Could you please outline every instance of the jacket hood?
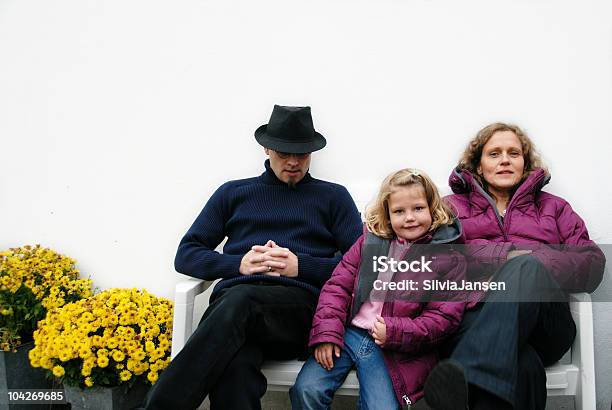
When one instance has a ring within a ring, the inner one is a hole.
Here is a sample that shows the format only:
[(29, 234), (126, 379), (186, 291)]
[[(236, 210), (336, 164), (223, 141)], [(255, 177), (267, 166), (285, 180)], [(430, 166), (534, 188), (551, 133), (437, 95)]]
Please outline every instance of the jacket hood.
[(437, 228), (432, 237), (431, 242), (433, 244), (441, 244), (454, 242), (458, 240), (463, 234), (462, 226), (458, 218), (454, 218), (452, 224), (448, 225), (444, 225)]
[[(470, 171), (456, 167), (451, 173), (449, 177), (449, 185), (454, 194), (463, 194), (481, 189), (483, 189), (481, 185)], [(549, 183), (551, 177), (543, 168), (537, 168), (531, 172), (525, 180), (521, 183), (516, 192), (520, 191), (525, 192), (536, 192), (541, 190), (545, 185)]]

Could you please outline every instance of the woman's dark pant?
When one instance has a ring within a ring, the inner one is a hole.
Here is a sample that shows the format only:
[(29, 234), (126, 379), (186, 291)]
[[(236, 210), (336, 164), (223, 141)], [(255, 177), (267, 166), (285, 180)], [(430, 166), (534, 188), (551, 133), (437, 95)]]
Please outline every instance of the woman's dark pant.
[(148, 395), (145, 404), (145, 409), (196, 409), (210, 393), (211, 409), (260, 409), (260, 399), (267, 389), (267, 382), (260, 370), (264, 358), (288, 359), (296, 357), (305, 351), (314, 311), (318, 297), (307, 290), (297, 287), (261, 283), (257, 284), (242, 284), (221, 290), (204, 314), (197, 328), (184, 347), (163, 373)]
[(445, 347), (446, 353), (463, 365), (469, 383), (487, 391), (509, 403), (517, 409), (544, 409), (546, 402), (546, 376), (544, 367), (556, 363), (571, 346), (576, 334), (576, 328), (569, 309), (566, 297), (541, 263), (531, 256), (521, 256), (506, 262), (494, 275), (493, 280), (506, 282), (506, 291), (493, 291), (488, 293), (485, 301), (466, 313), (459, 330)]

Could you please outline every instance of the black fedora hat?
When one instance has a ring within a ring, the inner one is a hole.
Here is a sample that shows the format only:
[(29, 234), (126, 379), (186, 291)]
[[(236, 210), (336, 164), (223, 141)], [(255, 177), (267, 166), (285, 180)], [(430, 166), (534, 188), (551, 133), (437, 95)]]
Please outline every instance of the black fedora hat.
[(255, 137), (258, 143), (267, 148), (280, 152), (298, 154), (310, 153), (322, 149), (326, 144), (326, 139), (319, 133), (315, 131), (312, 120), (310, 107), (296, 107), (275, 105), (268, 124), (260, 126), (255, 132)]

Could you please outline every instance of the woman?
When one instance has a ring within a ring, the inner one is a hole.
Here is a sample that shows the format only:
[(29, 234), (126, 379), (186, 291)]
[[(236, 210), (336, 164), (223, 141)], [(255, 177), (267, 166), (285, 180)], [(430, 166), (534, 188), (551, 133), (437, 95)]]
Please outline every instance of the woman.
[(466, 237), (469, 274), (472, 280), (503, 282), (507, 290), (491, 291), (478, 296), (470, 303), (459, 331), (447, 347), (451, 358), (440, 363), (429, 376), (425, 388), (426, 401), (435, 410), (476, 409), (544, 409), (546, 402), (546, 376), (544, 367), (557, 362), (571, 346), (575, 336), (575, 327), (567, 301), (567, 292), (593, 292), (602, 279), (605, 262), (604, 253), (590, 240), (584, 223), (565, 200), (541, 190), (550, 178), (529, 138), (518, 126), (495, 123), (482, 129), (468, 145), (461, 160), (449, 179), (454, 194), (447, 198), (459, 216)]

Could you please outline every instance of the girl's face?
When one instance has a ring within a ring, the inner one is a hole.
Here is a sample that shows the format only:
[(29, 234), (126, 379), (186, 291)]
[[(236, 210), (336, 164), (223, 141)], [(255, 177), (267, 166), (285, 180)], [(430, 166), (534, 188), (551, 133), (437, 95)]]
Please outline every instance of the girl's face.
[(393, 231), (398, 237), (407, 241), (413, 241), (421, 237), (428, 231), (432, 224), (432, 219), (424, 188), (418, 184), (413, 184), (408, 186), (398, 187), (391, 193), (389, 200), (389, 215)]

